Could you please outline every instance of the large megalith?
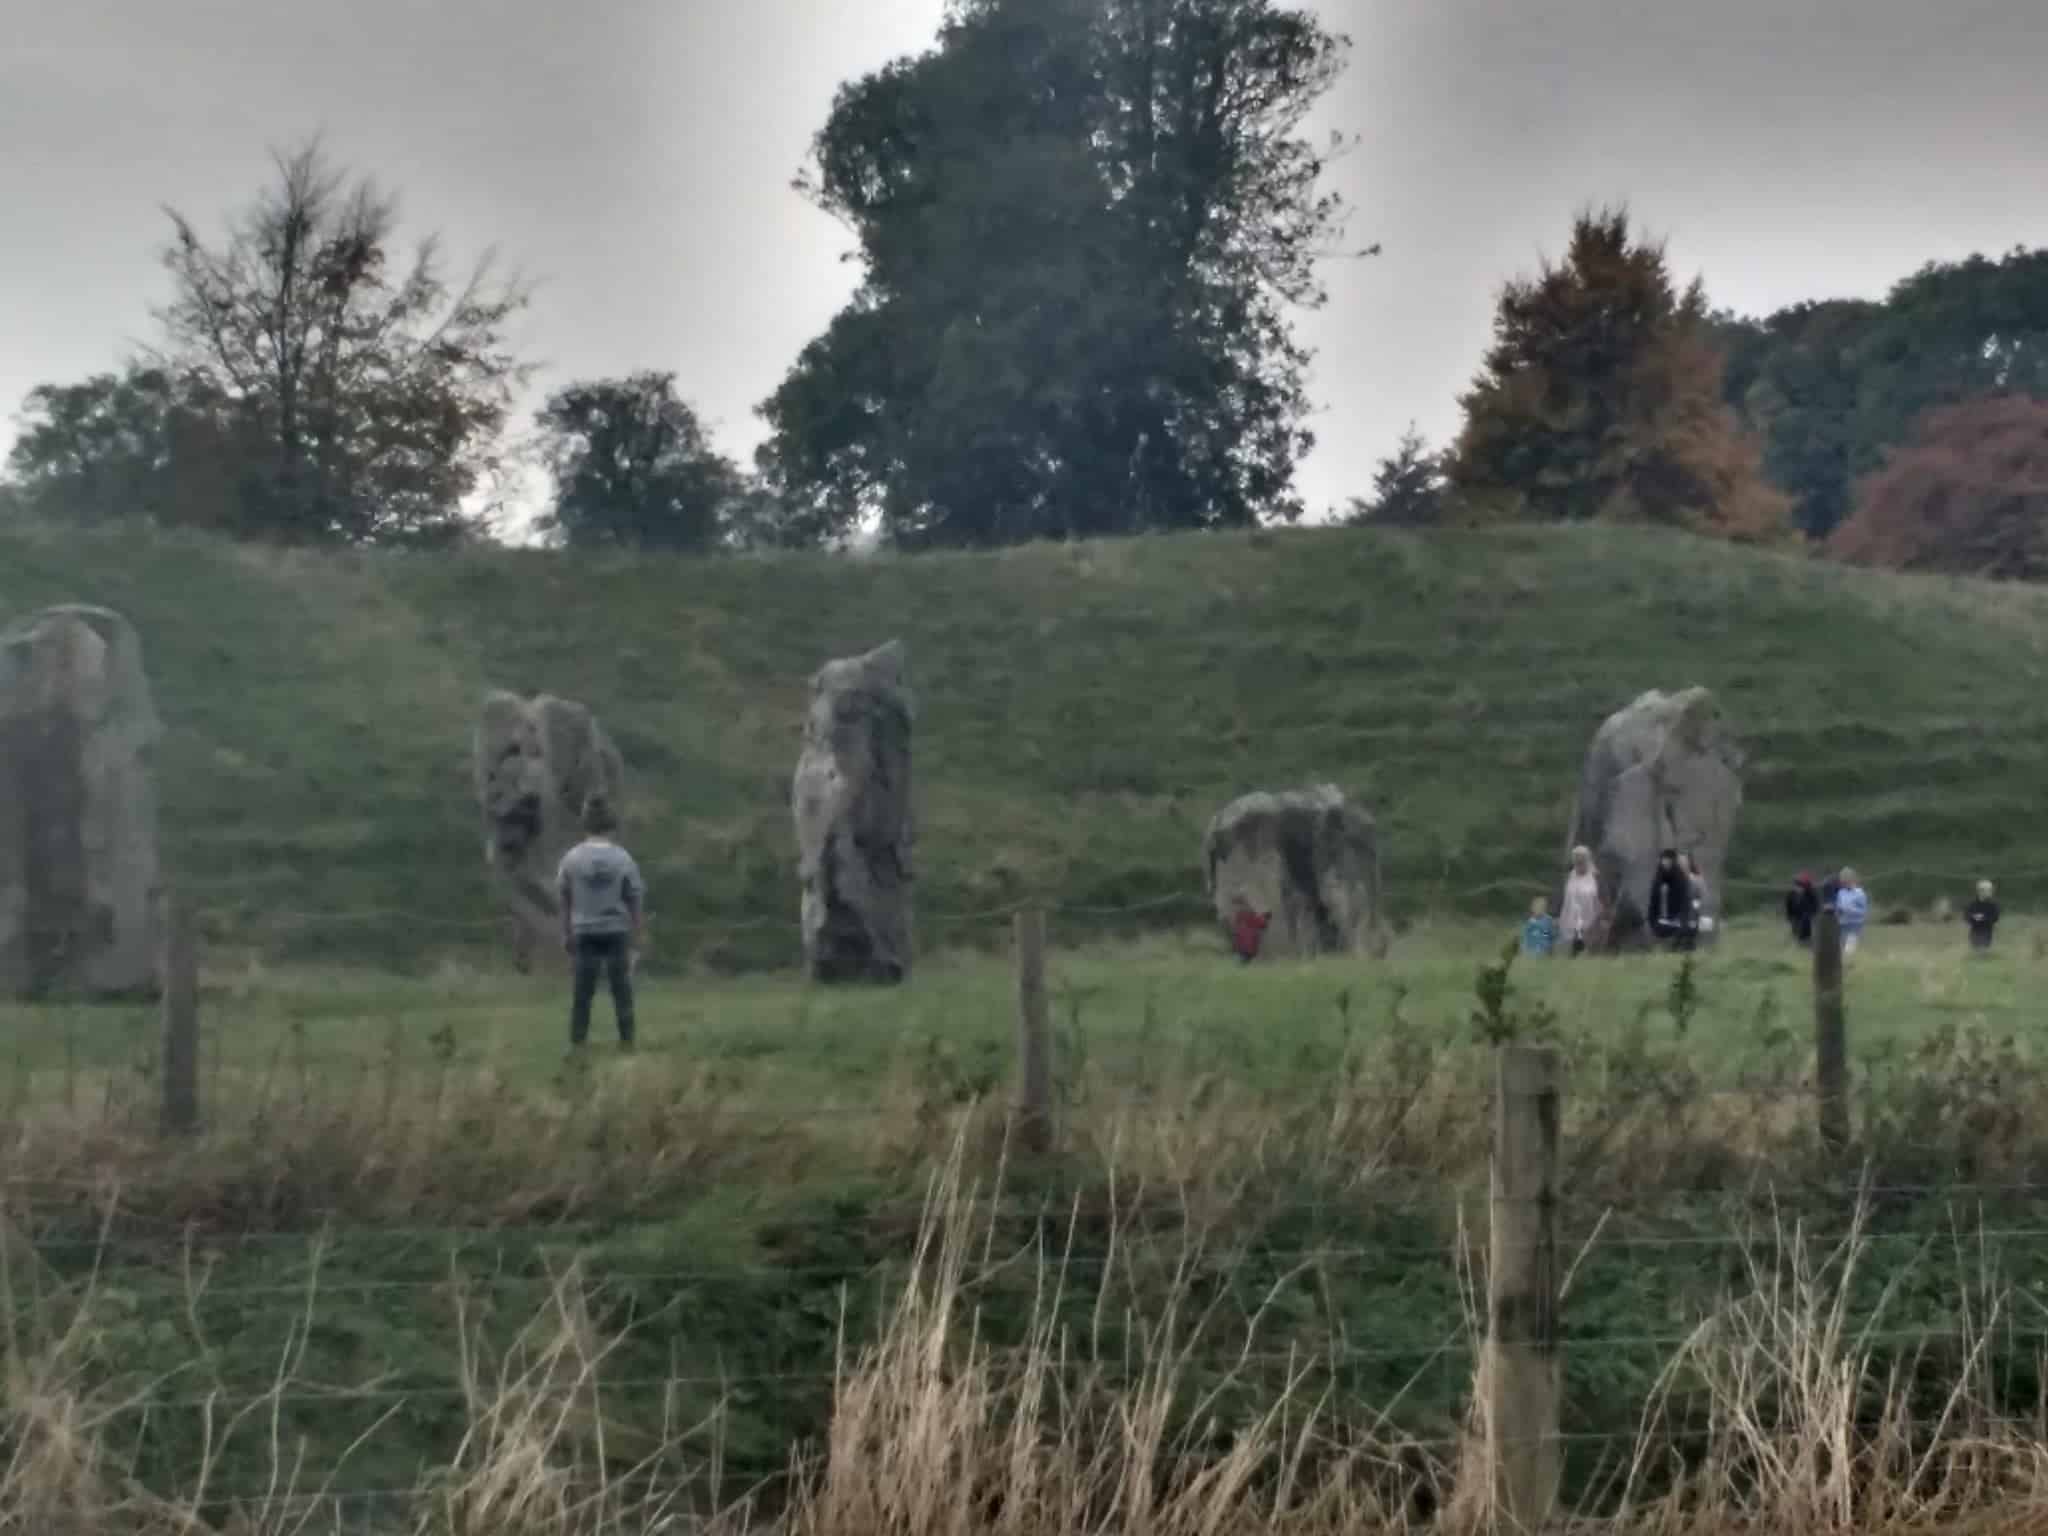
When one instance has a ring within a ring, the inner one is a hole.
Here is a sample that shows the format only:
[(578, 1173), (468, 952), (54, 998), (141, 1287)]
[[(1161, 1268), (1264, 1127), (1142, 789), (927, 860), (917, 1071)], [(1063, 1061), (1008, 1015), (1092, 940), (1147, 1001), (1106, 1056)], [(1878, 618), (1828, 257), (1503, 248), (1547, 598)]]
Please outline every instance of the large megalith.
[(801, 884), (801, 928), (806, 969), (818, 981), (900, 981), (910, 973), (913, 818), (912, 767), (913, 702), (906, 677), (907, 659), (902, 643), (893, 640), (863, 656), (829, 661), (814, 675), (792, 795)]
[(0, 990), (18, 997), (147, 995), (155, 990), (160, 904), (154, 752), (161, 731), (135, 630), (121, 615), (97, 607), (65, 606), (41, 611), (0, 631)]
[(1609, 946), (1638, 944), (1646, 939), (1645, 913), (1651, 882), (1662, 848), (1695, 855), (1707, 884), (1706, 915), (1719, 917), (1727, 855), (1742, 800), (1743, 753), (1711, 692), (1696, 686), (1673, 695), (1650, 690), (1605, 720), (1594, 737), (1583, 766), (1567, 849), (1582, 844), (1592, 852), (1604, 899), (1612, 905)]
[(1269, 919), (1259, 952), (1293, 958), (1381, 949), (1384, 942), (1381, 876), (1374, 818), (1335, 787), (1327, 784), (1297, 791), (1249, 793), (1225, 806), (1209, 823), (1203, 843), (1204, 884), (1227, 934), (1241, 904)]
[(512, 915), (515, 957), (523, 970), (536, 952), (560, 953), (560, 914), (555, 882), (561, 857), (582, 837), (581, 816), (586, 799), (598, 794), (618, 802), (624, 778), (622, 758), (594, 714), (580, 703), (547, 695), (526, 699), (502, 690), (486, 696), (475, 731), (473, 747), (475, 789), (482, 820), (485, 860)]

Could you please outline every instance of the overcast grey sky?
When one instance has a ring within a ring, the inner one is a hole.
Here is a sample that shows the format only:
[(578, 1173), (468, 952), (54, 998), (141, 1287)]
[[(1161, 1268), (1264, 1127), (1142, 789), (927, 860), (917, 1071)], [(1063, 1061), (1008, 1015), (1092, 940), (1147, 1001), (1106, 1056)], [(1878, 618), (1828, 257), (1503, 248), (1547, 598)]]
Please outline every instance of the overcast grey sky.
[[(752, 410), (852, 288), (842, 232), (788, 188), (838, 83), (931, 40), (943, 0), (322, 0), (0, 0), (0, 422), (34, 383), (102, 370), (148, 332), (167, 202), (213, 226), (266, 176), (266, 151), (320, 132), (338, 159), (401, 192), (410, 229), (439, 228), (459, 260), (492, 245), (542, 284), (522, 338), (550, 381), (650, 367), (672, 369), (727, 451), (744, 457), (762, 434)], [(1351, 233), (1385, 254), (1329, 270), (1330, 305), (1300, 322), (1314, 348), (1318, 446), (1300, 481), (1314, 511), (1362, 490), (1409, 420), (1442, 440), (1486, 340), (1497, 284), (1558, 249), (1577, 205), (1625, 198), (1719, 303), (1754, 312), (1805, 297), (1876, 294), (1924, 261), (2048, 242), (2048, 0), (1315, 0), (1314, 10), (1355, 40), (1350, 69), (1317, 125), (1364, 135), (1331, 176), (1355, 207)]]

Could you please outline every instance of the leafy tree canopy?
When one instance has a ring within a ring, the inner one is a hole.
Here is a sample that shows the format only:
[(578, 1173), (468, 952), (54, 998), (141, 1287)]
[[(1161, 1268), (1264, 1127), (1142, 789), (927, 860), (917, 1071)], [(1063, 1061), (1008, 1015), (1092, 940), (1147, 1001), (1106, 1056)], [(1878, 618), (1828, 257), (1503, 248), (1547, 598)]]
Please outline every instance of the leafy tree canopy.
[(1857, 479), (1881, 468), (1889, 450), (1903, 445), (1914, 424), (1929, 408), (2009, 395), (2048, 398), (2048, 250), (2016, 249), (1997, 261), (1978, 255), (1957, 263), (1930, 264), (1896, 285), (1882, 302), (1836, 300), (1795, 305), (1758, 319), (1718, 315), (1714, 330), (1730, 357), (1724, 387), (1729, 403), (1763, 436), (1768, 473), (1795, 499), (1800, 526), (1824, 537), (1849, 514)]
[(1353, 525), (1416, 527), (1432, 526), (1442, 520), (1445, 489), (1441, 456), (1431, 451), (1421, 433), (1411, 423), (1392, 456), (1382, 460), (1375, 473), (1372, 497), (1352, 499), (1345, 521)]
[(132, 520), (161, 525), (225, 526), (231, 517), (235, 490), (232, 467), (235, 419), (225, 400), (201, 378), (141, 363), (75, 383), (40, 385), (29, 393), (16, 420), (18, 434), (8, 457), (9, 495), (19, 514), (59, 522), (96, 523)]
[(447, 541), (479, 530), (474, 503), (491, 483), (510, 399), (524, 371), (509, 352), (505, 329), (526, 298), (519, 284), (494, 280), (488, 258), (451, 286), (434, 240), (399, 250), (396, 203), (365, 179), (349, 180), (310, 145), (276, 161), (276, 178), (211, 241), (179, 212), (163, 257), (173, 296), (159, 312), (161, 345), (122, 373), (32, 391), (9, 465), (21, 499), (47, 515), (87, 518), (134, 517), (221, 527), (237, 534), (295, 542)]
[(556, 392), (538, 414), (543, 459), (554, 483), (554, 497), (543, 526), (570, 546), (621, 545), (678, 550), (705, 550), (719, 543), (747, 488), (738, 467), (714, 449), (693, 410), (676, 395), (673, 373), (643, 372), (628, 377), (575, 383)]
[(1292, 470), (1308, 445), (1303, 350), (1288, 327), (1287, 308), (1321, 301), (1315, 266), (1340, 229), (1338, 201), (1317, 191), (1324, 155), (1300, 134), (1304, 114), (1338, 75), (1344, 46), (1305, 12), (1266, 0), (955, 0), (935, 47), (842, 88), (799, 185), (855, 234), (864, 279), (850, 303), (804, 351), (762, 412), (772, 430), (766, 465), (782, 511), (812, 536), (840, 534), (872, 518), (899, 544), (994, 544), (1039, 537), (1230, 525), (1299, 515)]
[(1839, 557), (1859, 563), (2026, 580), (2048, 580), (2048, 400), (2007, 393), (1937, 408), (1923, 416), (1883, 468), (1859, 482), (1853, 514), (1834, 532), (1829, 549)]
[(1605, 520), (1659, 522), (1733, 538), (1774, 539), (1785, 527), (1786, 501), (1762, 476), (1758, 446), (1741, 429), (1721, 397), (1721, 357), (1709, 336), (1703, 287), (1696, 281), (1682, 293), (1673, 284), (1662, 245), (1632, 235), (1626, 210), (1602, 210), (1577, 217), (1564, 260), (1504, 286), (1482, 371), (1463, 400), (1465, 424), (1447, 459), (1447, 475), (1463, 514), (1480, 520)]

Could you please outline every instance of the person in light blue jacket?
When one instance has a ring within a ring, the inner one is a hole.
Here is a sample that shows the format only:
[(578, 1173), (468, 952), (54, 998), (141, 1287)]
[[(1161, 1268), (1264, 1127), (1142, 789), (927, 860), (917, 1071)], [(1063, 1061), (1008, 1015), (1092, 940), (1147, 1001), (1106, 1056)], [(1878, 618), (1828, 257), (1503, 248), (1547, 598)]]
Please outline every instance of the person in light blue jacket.
[(1868, 918), (1869, 898), (1855, 871), (1845, 867), (1840, 873), (1840, 887), (1836, 897), (1836, 910), (1842, 934), (1842, 949), (1845, 957), (1855, 953)]

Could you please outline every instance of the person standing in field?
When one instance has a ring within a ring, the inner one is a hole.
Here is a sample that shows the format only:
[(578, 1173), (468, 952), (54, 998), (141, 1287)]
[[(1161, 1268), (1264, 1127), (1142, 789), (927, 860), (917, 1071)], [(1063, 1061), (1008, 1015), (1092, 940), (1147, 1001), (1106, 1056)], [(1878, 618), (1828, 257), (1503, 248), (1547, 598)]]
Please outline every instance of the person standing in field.
[(1999, 906), (1995, 899), (1994, 885), (1988, 880), (1979, 880), (1976, 889), (1976, 899), (1967, 907), (1964, 915), (1968, 926), (1970, 948), (1979, 951), (1988, 950), (1992, 946), (1995, 928), (2001, 915)]
[(1265, 931), (1270, 921), (1270, 916), (1253, 910), (1247, 900), (1241, 896), (1235, 899), (1231, 935), (1233, 947), (1242, 965), (1251, 963), (1259, 953)]
[(634, 955), (643, 930), (644, 884), (634, 859), (616, 840), (617, 820), (607, 799), (593, 795), (583, 807), (584, 840), (568, 851), (561, 862), (557, 882), (565, 948), (574, 961), (570, 1037), (572, 1050), (583, 1046), (587, 1039), (592, 1005), (600, 972), (608, 978), (621, 1049), (632, 1050), (635, 1040)]
[(1709, 910), (1710, 892), (1703, 871), (1695, 854), (1687, 853), (1681, 859), (1681, 866), (1687, 877), (1690, 894), (1691, 930), (1694, 936), (1702, 934), (1711, 935), (1715, 927), (1715, 921)]
[(1573, 957), (1582, 954), (1589, 945), (1601, 915), (1599, 880), (1588, 848), (1581, 846), (1572, 849), (1571, 868), (1565, 883), (1559, 926)]
[(1840, 924), (1842, 939), (1842, 951), (1845, 957), (1857, 952), (1869, 912), (1869, 897), (1854, 869), (1845, 868), (1841, 871), (1839, 888), (1835, 900), (1835, 907)]
[(1785, 900), (1786, 917), (1794, 942), (1802, 946), (1811, 946), (1813, 927), (1820, 912), (1820, 897), (1809, 872), (1801, 871), (1794, 880)]
[(1680, 866), (1676, 849), (1666, 848), (1661, 852), (1658, 867), (1653, 876), (1648, 898), (1647, 917), (1653, 936), (1677, 949), (1687, 948), (1692, 918), (1692, 896), (1690, 880)]
[(1547, 956), (1553, 954), (1558, 932), (1558, 925), (1548, 912), (1547, 900), (1540, 896), (1533, 900), (1529, 916), (1524, 925), (1521, 945), (1525, 954)]

